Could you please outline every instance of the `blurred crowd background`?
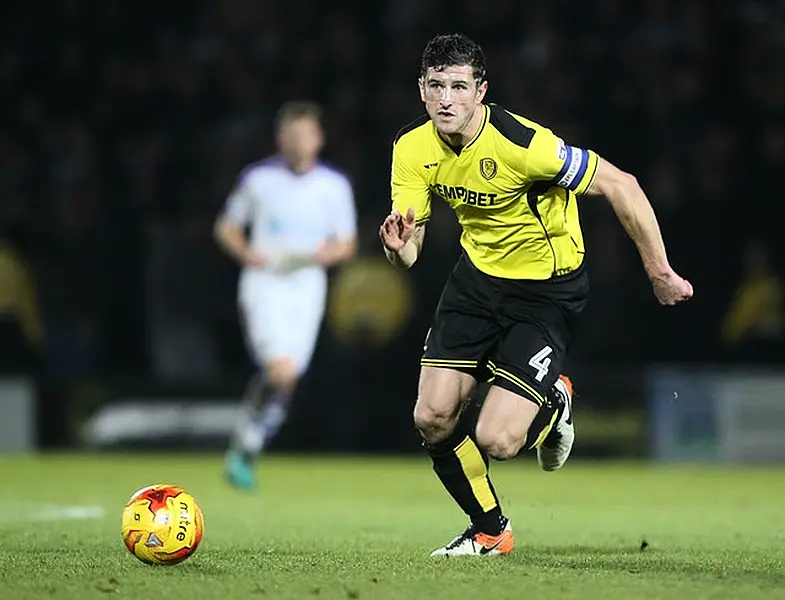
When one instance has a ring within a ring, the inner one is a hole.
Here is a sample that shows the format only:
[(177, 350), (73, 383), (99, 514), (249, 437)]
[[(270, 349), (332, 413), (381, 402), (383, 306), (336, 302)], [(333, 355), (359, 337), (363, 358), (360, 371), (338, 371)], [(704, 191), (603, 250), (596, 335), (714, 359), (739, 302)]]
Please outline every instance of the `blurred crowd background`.
[[(548, 126), (572, 144), (590, 148), (637, 176), (657, 210), (673, 266), (695, 285), (695, 298), (689, 305), (667, 310), (658, 308), (634, 248), (603, 199), (584, 198), (582, 214), (593, 295), (572, 354), (575, 364), (611, 367), (662, 363), (785, 363), (785, 312), (782, 295), (785, 242), (779, 237), (785, 155), (785, 7), (784, 1), (700, 0), (488, 1), (230, 0), (185, 3), (63, 0), (14, 5), (0, 23), (0, 309), (2, 316), (2, 366), (6, 371), (30, 370), (47, 380), (182, 382), (213, 386), (250, 373), (235, 308), (236, 266), (218, 252), (212, 238), (212, 223), (242, 166), (274, 151), (271, 119), (282, 102), (293, 99), (315, 99), (326, 107), (327, 159), (350, 175), (355, 187), (362, 246), (357, 266), (379, 274), (378, 225), (389, 210), (389, 152), (396, 131), (422, 113), (416, 85), (420, 54), (428, 39), (439, 32), (462, 31), (479, 42), (487, 53), (490, 100)], [(322, 338), (311, 377), (343, 388), (352, 411), (386, 413), (405, 424), (414, 393), (420, 347), (439, 293), (459, 250), (453, 214), (437, 205), (422, 261), (410, 273), (391, 275), (398, 299), (392, 308), (361, 285), (340, 296)]]

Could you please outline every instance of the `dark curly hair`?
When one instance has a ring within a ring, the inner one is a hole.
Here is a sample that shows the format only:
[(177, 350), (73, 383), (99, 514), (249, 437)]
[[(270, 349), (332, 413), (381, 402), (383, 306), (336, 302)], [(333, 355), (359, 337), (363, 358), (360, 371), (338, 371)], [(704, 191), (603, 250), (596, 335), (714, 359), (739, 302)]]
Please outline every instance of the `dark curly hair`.
[(422, 54), (421, 71), (421, 76), (424, 77), (430, 67), (438, 71), (450, 66), (461, 66), (468, 65), (472, 67), (473, 75), (478, 84), (484, 80), (486, 72), (485, 59), (484, 53), (479, 45), (464, 35), (459, 33), (438, 35), (429, 41)]

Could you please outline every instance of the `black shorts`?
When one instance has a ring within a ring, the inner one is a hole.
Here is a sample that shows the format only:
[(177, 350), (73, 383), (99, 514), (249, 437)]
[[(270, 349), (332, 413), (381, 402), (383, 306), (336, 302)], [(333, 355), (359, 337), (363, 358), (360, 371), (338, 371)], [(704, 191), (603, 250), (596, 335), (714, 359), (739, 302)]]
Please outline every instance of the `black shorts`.
[(462, 254), (445, 286), (426, 340), (421, 365), (426, 366), (451, 368), (472, 374), (478, 380), (492, 380), (493, 384), (523, 396), (541, 405), (560, 373), (575, 324), (587, 301), (588, 291), (588, 277), (583, 267), (569, 274), (545, 281), (504, 279), (483, 273), (474, 266), (466, 255)]

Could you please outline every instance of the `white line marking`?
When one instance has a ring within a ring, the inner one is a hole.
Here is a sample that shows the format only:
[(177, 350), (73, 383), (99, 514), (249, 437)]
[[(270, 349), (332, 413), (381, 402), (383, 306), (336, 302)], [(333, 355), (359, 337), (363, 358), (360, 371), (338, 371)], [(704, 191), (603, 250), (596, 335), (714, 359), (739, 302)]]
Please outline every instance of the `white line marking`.
[(83, 520), (98, 519), (105, 516), (105, 511), (102, 506), (90, 505), (22, 505), (17, 504), (13, 505), (0, 505), (0, 523), (47, 522), (75, 520)]
[(33, 520), (42, 521), (75, 520), (85, 520), (102, 518), (105, 513), (104, 509), (99, 506), (51, 506), (37, 512), (32, 515)]

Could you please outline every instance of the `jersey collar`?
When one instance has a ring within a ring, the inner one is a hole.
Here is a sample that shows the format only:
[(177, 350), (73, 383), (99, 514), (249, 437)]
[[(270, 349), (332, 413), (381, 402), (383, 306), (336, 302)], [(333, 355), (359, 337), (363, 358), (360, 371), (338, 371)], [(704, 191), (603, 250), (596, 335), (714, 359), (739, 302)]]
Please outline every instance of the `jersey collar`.
[(483, 105), (483, 118), (480, 126), (475, 134), (468, 143), (466, 143), (462, 148), (457, 149), (448, 144), (439, 134), (434, 125), (433, 128), (434, 134), (442, 145), (458, 156), (464, 151), (475, 143), (482, 133), (489, 117), (489, 109), (487, 105)]

